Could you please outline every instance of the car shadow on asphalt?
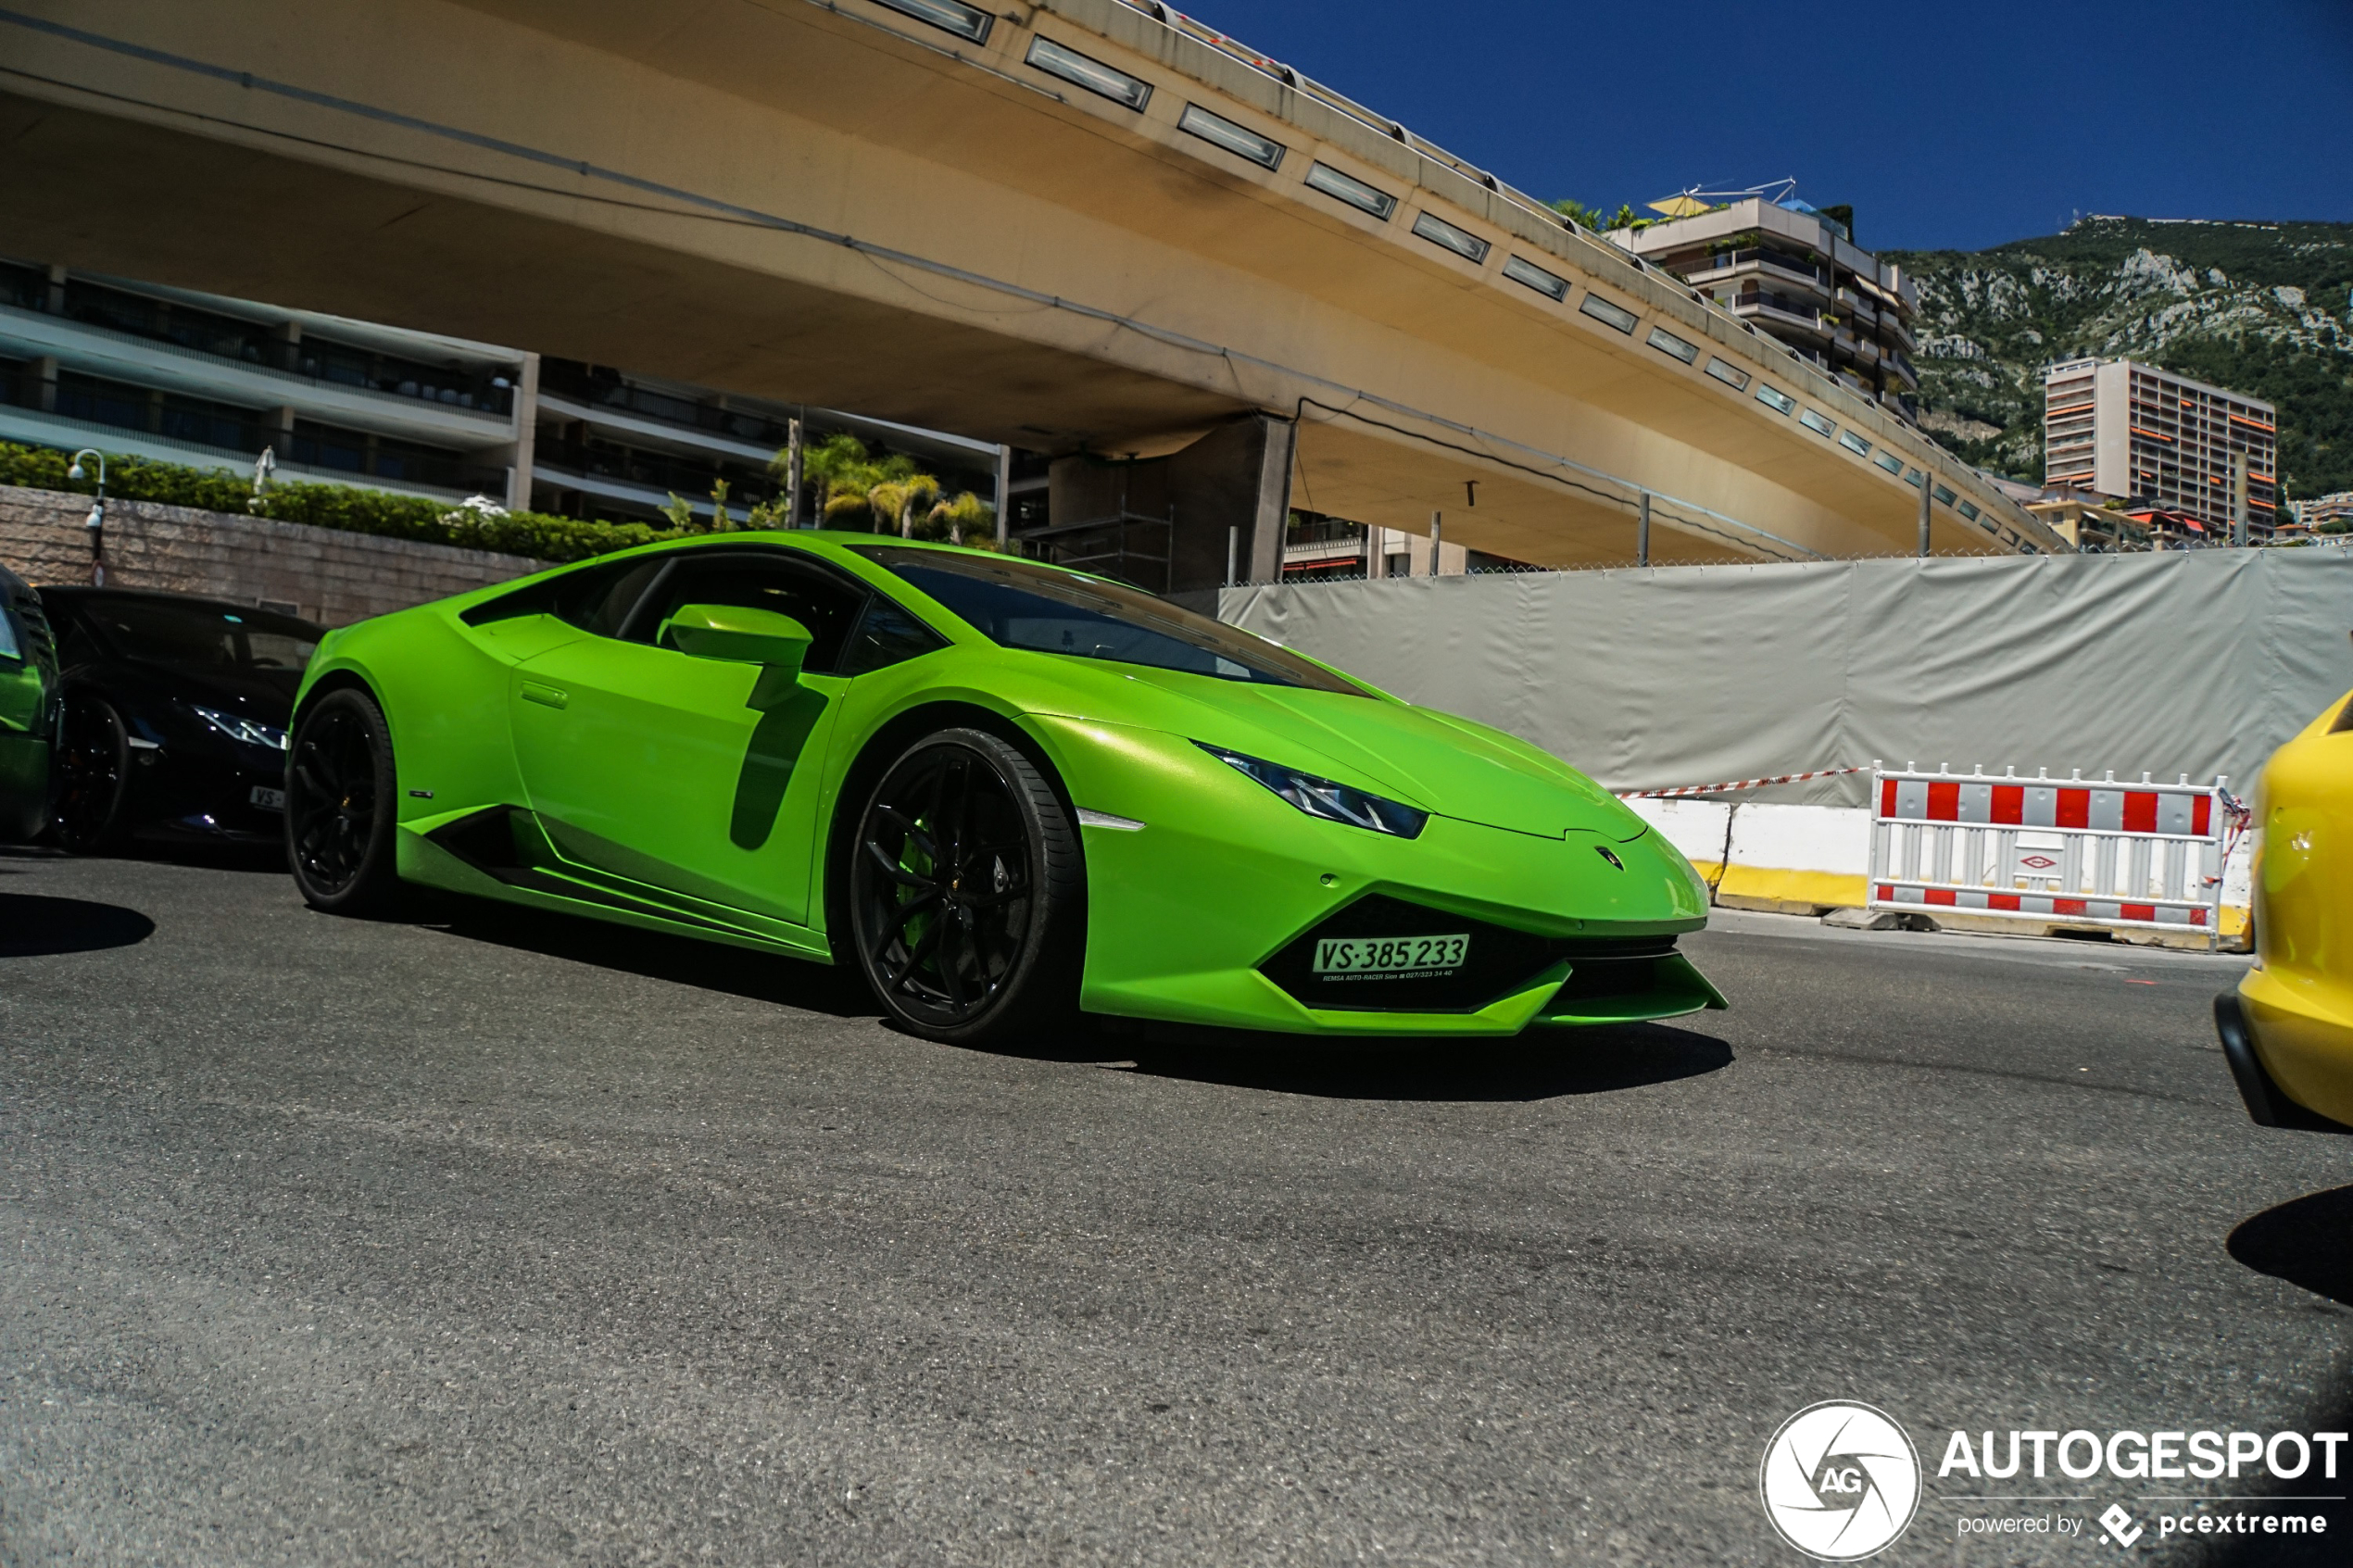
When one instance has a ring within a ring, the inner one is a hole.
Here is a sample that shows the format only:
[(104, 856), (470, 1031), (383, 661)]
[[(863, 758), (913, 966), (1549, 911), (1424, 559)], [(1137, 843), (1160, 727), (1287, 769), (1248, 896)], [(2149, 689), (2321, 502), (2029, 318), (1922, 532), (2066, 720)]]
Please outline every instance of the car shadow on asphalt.
[(2353, 1185), (2309, 1195), (2271, 1208), (2244, 1221), (2232, 1233), (2226, 1245), (2230, 1255), (2242, 1265), (2347, 1306), (2353, 1306)]
[(419, 899), (406, 914), (409, 922), (447, 935), (835, 1017), (876, 1017), (879, 1010), (859, 977), (846, 968), (592, 920), (450, 895)]
[(1700, 1076), (1732, 1064), (1730, 1045), (1712, 1035), (1655, 1023), (1537, 1031), (1507, 1040), (1423, 1038), (1323, 1041), (1277, 1034), (1101, 1023), (1047, 1044), (993, 1047), (994, 1054), (1096, 1065), (1182, 1081), (1318, 1098), (1402, 1101), (1528, 1101), (1621, 1091)]
[(144, 940), (155, 931), (154, 922), (145, 915), (125, 907), (76, 898), (0, 893), (0, 958), (34, 957), (100, 950), (132, 946)]

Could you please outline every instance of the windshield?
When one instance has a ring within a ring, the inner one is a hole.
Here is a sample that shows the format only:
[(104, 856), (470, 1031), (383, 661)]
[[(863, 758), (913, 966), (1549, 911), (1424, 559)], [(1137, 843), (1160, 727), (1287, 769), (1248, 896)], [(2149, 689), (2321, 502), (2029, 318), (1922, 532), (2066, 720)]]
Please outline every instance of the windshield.
[(1107, 660), (1205, 675), (1231, 681), (1299, 687), (1359, 696), (1364, 692), (1329, 671), (1271, 643), (1125, 585), (1012, 558), (959, 555), (896, 546), (851, 546), (928, 595), (1001, 646)]
[(157, 663), (213, 669), (302, 671), (324, 629), (300, 620), (267, 611), (236, 609), (206, 602), (127, 596), (91, 596), (81, 600), (81, 612), (121, 655)]

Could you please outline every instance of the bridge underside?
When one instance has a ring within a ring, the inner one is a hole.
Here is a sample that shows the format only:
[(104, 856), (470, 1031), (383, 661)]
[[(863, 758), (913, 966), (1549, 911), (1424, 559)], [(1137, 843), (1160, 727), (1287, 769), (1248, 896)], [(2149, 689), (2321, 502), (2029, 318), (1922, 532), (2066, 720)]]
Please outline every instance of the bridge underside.
[[(1634, 485), (1662, 492), (1650, 538), (1657, 560), (1890, 553), (1913, 547), (1918, 494), (1615, 332), (1300, 190), (1309, 147), (1284, 165), (1289, 184), (1214, 167), (1175, 131), (1015, 80), (1016, 55), (978, 65), (809, 0), (711, 0), (669, 8), (603, 0), (358, 0), (328, 25), (302, 0), (233, 0), (195, 8), (137, 0), (25, 0), (52, 27), (2, 27), (12, 72), (0, 78), (0, 186), (9, 254), (622, 366), (735, 392), (838, 408), (1053, 454), (1164, 455), (1254, 411), (1299, 420), (1291, 505), (1412, 533), (1442, 513), (1448, 541), (1542, 565), (1627, 561), (1635, 550)], [(1985, 548), (1985, 534), (1940, 513), (1937, 548)], [(1047, 13), (999, 21), (1007, 50), (1020, 26), (1069, 26)]]

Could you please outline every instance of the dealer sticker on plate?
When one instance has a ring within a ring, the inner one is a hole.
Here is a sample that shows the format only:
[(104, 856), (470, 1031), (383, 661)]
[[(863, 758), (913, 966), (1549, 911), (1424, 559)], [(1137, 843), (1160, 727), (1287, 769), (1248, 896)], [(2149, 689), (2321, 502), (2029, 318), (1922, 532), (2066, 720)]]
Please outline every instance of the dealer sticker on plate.
[(268, 810), (283, 810), (286, 797), (283, 790), (256, 784), (251, 790), (249, 798), (252, 805)]
[(1397, 936), (1319, 939), (1314, 960), (1314, 972), (1320, 975), (1393, 975), (1450, 972), (1466, 962), (1470, 937), (1467, 934), (1427, 936)]

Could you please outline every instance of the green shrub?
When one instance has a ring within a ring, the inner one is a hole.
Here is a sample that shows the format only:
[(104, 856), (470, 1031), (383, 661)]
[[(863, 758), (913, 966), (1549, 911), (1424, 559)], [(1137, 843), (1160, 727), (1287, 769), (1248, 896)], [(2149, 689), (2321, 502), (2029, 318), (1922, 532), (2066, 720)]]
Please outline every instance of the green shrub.
[[(108, 453), (106, 462), (109, 498), (155, 502), (238, 515), (251, 515), (341, 531), (521, 555), (552, 562), (568, 562), (679, 536), (679, 531), (640, 523), (609, 523), (444, 502), (352, 486), (304, 482), (272, 483), (257, 509), (248, 508), (252, 489), (247, 476), (224, 469), (200, 469)], [(0, 443), (0, 484), (89, 495), (95, 482), (69, 480), (69, 455), (58, 450)]]

